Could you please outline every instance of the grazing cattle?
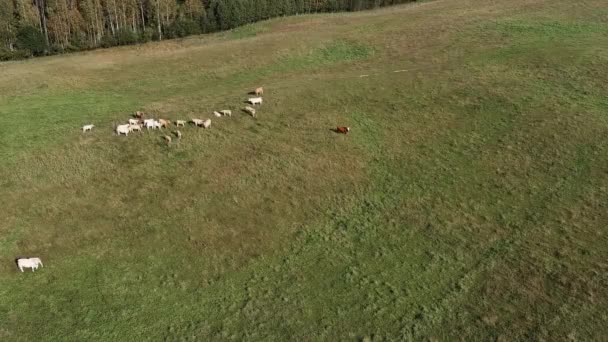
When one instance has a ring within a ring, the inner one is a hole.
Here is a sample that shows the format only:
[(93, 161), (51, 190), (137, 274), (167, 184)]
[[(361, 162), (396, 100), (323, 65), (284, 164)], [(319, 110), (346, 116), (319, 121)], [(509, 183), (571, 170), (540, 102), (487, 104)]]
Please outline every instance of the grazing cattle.
[(244, 109), (245, 112), (249, 113), (252, 117), (256, 117), (256, 110), (253, 108), (249, 106), (246, 106)]
[(203, 120), (201, 119), (193, 119), (195, 118), (191, 119), (191, 122), (197, 126), (202, 126), (203, 122)]
[(213, 113), (216, 117), (220, 117), (223, 115), (219, 112), (215, 111)]
[(171, 121), (170, 120), (160, 119), (158, 121), (161, 125), (161, 127), (166, 128), (171, 124)]
[(136, 131), (141, 132), (142, 128), (143, 127), (139, 124), (131, 124), (130, 123), (129, 128), (131, 132)]
[(248, 101), (251, 105), (255, 105), (257, 104), (261, 105), (263, 101), (264, 100), (260, 97), (255, 97), (257, 98), (249, 98)]
[(153, 129), (155, 128), (154, 125), (155, 120), (153, 119), (147, 119), (145, 120), (144, 121), (144, 127), (148, 128), (146, 129), (153, 128)]
[(31, 268), (33, 272), (39, 267), (37, 266), (43, 266), (41, 259), (36, 257), (37, 258), (20, 258), (16, 260), (17, 265), (21, 272), (24, 272), (24, 268)]
[(336, 128), (336, 132), (338, 133), (347, 134), (350, 130), (350, 128), (349, 127), (339, 126)]
[(176, 135), (177, 139), (181, 139), (182, 138), (182, 134), (181, 131), (178, 130), (173, 133)]
[(256, 88), (254, 93), (255, 93), (256, 96), (260, 96), (263, 95), (264, 91), (263, 87), (259, 87), (257, 88)]
[(140, 123), (140, 120), (138, 119), (130, 119), (129, 118), (128, 123), (132, 125), (136, 125)]
[(124, 124), (126, 125), (120, 125), (116, 127), (116, 133), (119, 135), (123, 134), (126, 136), (128, 136), (128, 134), (131, 130), (130, 129), (130, 125), (128, 124)]
[(177, 127), (181, 126), (185, 126), (186, 122), (185, 120), (176, 120), (175, 124), (176, 124)]
[(232, 115), (232, 111), (230, 110), (224, 110), (220, 111), (221, 114), (225, 116), (230, 116)]
[(153, 123), (153, 128), (155, 129), (159, 128), (157, 129), (161, 129), (163, 127), (160, 121), (156, 121), (156, 119)]
[(171, 136), (165, 135), (163, 138), (167, 144), (168, 146), (172, 141), (172, 140)]
[(209, 119), (208, 119), (206, 120), (202, 123), (203, 128), (204, 127), (205, 128), (209, 128), (211, 124), (211, 120)]
[(145, 114), (145, 113), (140, 111), (136, 111), (134, 115), (134, 117), (140, 119), (144, 118)]
[(82, 129), (83, 133), (89, 131), (91, 131), (95, 126), (92, 124), (88, 124), (90, 125), (86, 125), (82, 127)]

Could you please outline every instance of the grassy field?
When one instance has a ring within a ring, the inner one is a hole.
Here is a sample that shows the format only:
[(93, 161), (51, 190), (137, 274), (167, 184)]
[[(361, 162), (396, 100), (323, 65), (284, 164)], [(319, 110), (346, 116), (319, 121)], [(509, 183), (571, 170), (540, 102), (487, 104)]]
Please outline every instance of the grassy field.
[[(277, 19), (210, 36), (0, 64), (0, 207), (0, 341), (224, 340), (549, 340), (603, 340), (608, 334), (608, 139), (608, 11), (603, 0), (441, 0), (351, 14), (316, 15)], [(183, 128), (183, 140), (166, 147), (157, 131), (118, 138), (111, 128), (139, 109), (170, 119), (208, 118), (213, 110), (241, 108), (249, 90), (264, 85), (264, 103), (255, 119), (239, 112), (231, 118), (213, 118), (212, 129)], [(12, 260), (22, 255), (42, 257), (45, 267), (38, 272), (19, 273)], [(346, 137), (329, 131), (338, 124), (353, 128)], [(82, 134), (78, 129), (89, 122), (97, 126), (91, 134)]]

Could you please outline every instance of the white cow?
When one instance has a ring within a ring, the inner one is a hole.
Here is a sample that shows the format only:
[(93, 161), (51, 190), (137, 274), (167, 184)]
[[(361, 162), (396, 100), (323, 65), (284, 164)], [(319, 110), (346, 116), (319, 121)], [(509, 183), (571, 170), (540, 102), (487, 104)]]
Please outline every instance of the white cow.
[(203, 120), (201, 119), (197, 119), (193, 118), (192, 120), (191, 118), (191, 122), (195, 124), (197, 126), (202, 126), (203, 124)]
[(259, 104), (261, 105), (263, 101), (262, 97), (256, 97), (254, 98), (250, 98), (249, 97), (248, 102), (253, 105)]
[(211, 120), (209, 119), (208, 119), (206, 120), (202, 123), (203, 128), (204, 127), (205, 128), (209, 128), (211, 124)]
[(139, 120), (137, 119), (129, 119), (128, 122), (130, 125), (135, 125), (139, 124)]
[(156, 121), (153, 119), (147, 119), (145, 120), (144, 121), (144, 127), (148, 128), (146, 129), (152, 128), (154, 129), (155, 127), (154, 122)]
[(89, 131), (91, 131), (95, 126), (92, 124), (88, 124), (90, 125), (86, 125), (82, 127), (82, 129), (83, 133)]
[(223, 115), (219, 112), (215, 111), (213, 113), (216, 117), (220, 117)]
[(230, 110), (223, 110), (219, 112), (225, 116), (230, 116), (232, 115), (232, 111)]
[(177, 127), (181, 126), (185, 126), (186, 122), (185, 120), (176, 120), (176, 125)]
[(157, 129), (161, 129), (163, 126), (163, 125), (160, 121), (156, 121), (156, 119), (153, 124), (153, 128), (155, 129), (159, 128)]
[(128, 133), (131, 131), (130, 126), (129, 124), (124, 124), (126, 125), (121, 125), (117, 126), (116, 131), (117, 134), (119, 135), (123, 134), (126, 136), (128, 136)]
[(41, 259), (36, 257), (37, 258), (23, 258), (17, 259), (17, 265), (21, 271), (22, 272), (24, 272), (24, 268), (31, 268), (33, 272), (39, 267), (37, 266), (43, 266)]

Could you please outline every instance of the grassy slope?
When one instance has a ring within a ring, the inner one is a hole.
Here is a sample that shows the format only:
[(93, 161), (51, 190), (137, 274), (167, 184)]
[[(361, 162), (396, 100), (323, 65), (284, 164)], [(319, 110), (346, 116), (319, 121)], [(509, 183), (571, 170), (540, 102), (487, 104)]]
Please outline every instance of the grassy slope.
[[(310, 340), (406, 338), (469, 339), (599, 339), (605, 335), (608, 275), (607, 252), (608, 143), (608, 28), (603, 1), (442, 1), (353, 14), (307, 16), (275, 20), (208, 37), (12, 63), (0, 64), (0, 159), (0, 199), (4, 219), (0, 223), (0, 339), (9, 340), (199, 339), (205, 338), (283, 340), (287, 337)], [(214, 108), (239, 107), (248, 90), (261, 84), (268, 91), (257, 121), (243, 115), (215, 121), (211, 131), (184, 128), (184, 141), (167, 148), (154, 133), (119, 139), (111, 133), (112, 124), (125, 119), (128, 112), (143, 109), (170, 118), (207, 117)], [(41, 272), (19, 274), (11, 261), (16, 255), (41, 255), (46, 266)], [(337, 136), (328, 130), (339, 123), (353, 127), (351, 136)], [(84, 137), (77, 128), (90, 121), (98, 130)]]

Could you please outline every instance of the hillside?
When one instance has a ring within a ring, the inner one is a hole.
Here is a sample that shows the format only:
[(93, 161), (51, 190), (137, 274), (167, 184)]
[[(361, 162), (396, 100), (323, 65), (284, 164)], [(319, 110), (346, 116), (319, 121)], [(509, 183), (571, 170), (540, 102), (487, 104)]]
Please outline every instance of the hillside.
[[(502, 340), (598, 340), (607, 335), (608, 279), (608, 209), (608, 12), (604, 1), (528, 0), (441, 0), (348, 14), (309, 15), (275, 19), (216, 34), (171, 41), (0, 64), (0, 200), (3, 218), (0, 222), (0, 341), (111, 340)], [(117, 137), (112, 129), (139, 109), (167, 119), (212, 118), (211, 129), (181, 128), (183, 138), (166, 147), (157, 130)], [(239, 111), (252, 89), (264, 86), (264, 101), (255, 119)], [(21, 274), (12, 260), (20, 256), (39, 256), (45, 267)], [(214, 118), (212, 111), (231, 108), (233, 117)], [(338, 125), (352, 127), (348, 136), (330, 131)], [(95, 124), (94, 131), (82, 134), (81, 125)]]
[(304, 14), (350, 12), (368, 10), (411, 2), (416, 0), (151, 0), (122, 0), (118, 1), (102, 0), (0, 0), (0, 61), (16, 60), (38, 56), (45, 56), (119, 46), (124, 46), (184, 37), (206, 33), (224, 31), (273, 18)]

